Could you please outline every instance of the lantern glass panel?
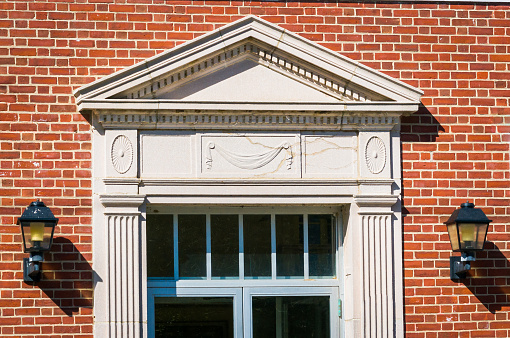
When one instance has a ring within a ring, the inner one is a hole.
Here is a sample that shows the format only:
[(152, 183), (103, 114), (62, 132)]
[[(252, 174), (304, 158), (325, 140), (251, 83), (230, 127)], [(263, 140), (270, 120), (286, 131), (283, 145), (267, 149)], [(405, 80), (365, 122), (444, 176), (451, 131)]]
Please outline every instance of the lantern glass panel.
[(477, 250), (483, 250), (484, 242), (485, 244), (486, 235), (488, 228), (489, 223), (483, 223), (481, 224), (477, 224), (478, 231), (477, 232)]
[(459, 232), (461, 245), (461, 249), (466, 250), (482, 250), (483, 248), (485, 236), (487, 229), (488, 224), (480, 223), (458, 223)]
[(448, 224), (447, 227), (452, 248), (452, 251), (456, 251), (460, 250), (459, 243), (459, 239), (457, 229), (457, 224), (455, 223), (451, 223), (453, 224)]
[(54, 227), (54, 223), (36, 222), (22, 222), (22, 227), (24, 239), (25, 251), (47, 251), (50, 249), (51, 243)]

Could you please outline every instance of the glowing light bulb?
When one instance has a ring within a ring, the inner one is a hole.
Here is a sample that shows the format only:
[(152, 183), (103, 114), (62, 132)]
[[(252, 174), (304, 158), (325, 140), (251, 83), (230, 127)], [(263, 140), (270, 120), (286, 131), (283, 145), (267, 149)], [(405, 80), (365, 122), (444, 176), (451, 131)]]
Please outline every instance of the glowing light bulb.
[(39, 241), (43, 241), (44, 233), (44, 223), (36, 222), (38, 223), (32, 223), (30, 226), (30, 230), (31, 240), (32, 242)]

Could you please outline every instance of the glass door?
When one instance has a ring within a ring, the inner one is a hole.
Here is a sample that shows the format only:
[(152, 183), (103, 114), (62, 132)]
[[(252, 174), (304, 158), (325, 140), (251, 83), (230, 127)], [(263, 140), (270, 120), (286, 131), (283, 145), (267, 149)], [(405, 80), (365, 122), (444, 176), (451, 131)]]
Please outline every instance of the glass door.
[(303, 287), (263, 287), (259, 288), (244, 288), (244, 338), (337, 338), (339, 331), (338, 308), (337, 300), (338, 296), (338, 288), (332, 287), (313, 287), (309, 288)]
[(242, 337), (242, 288), (170, 288), (160, 289), (148, 289), (148, 299), (149, 337), (164, 338), (233, 338)]
[(243, 288), (167, 288), (148, 289), (148, 299), (149, 337), (182, 338), (329, 338), (339, 337), (338, 298), (338, 287), (245, 287)]

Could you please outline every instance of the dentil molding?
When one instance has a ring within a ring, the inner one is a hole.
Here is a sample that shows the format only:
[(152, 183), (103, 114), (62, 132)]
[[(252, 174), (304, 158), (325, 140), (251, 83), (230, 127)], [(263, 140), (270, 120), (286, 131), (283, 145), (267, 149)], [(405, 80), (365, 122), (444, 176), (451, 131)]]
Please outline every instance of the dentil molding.
[(95, 112), (99, 122), (104, 128), (121, 129), (143, 128), (162, 129), (202, 129), (209, 130), (213, 129), (244, 130), (367, 130), (390, 130), (400, 122), (400, 114), (395, 113), (377, 114), (360, 113), (355, 115), (339, 113), (305, 112), (289, 112), (285, 111), (268, 113), (260, 112), (247, 112), (243, 113), (231, 111), (203, 111), (197, 110), (190, 112), (175, 111), (143, 112), (125, 112), (110, 110), (101, 110)]

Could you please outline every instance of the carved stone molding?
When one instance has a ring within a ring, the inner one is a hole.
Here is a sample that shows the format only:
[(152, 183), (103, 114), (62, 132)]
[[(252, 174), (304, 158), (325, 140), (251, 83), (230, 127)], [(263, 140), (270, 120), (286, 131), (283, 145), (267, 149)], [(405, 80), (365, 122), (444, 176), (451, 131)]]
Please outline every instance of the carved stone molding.
[(300, 63), (296, 60), (291, 60), (288, 56), (275, 52), (274, 48), (269, 49), (263, 46), (248, 42), (242, 44), (233, 46), (226, 50), (222, 50), (213, 55), (176, 70), (145, 85), (134, 90), (121, 93), (116, 95), (115, 98), (132, 99), (144, 99), (158, 97), (161, 91), (168, 90), (169, 87), (180, 86), (184, 83), (203, 75), (225, 67), (227, 63), (234, 62), (238, 62), (240, 58), (249, 58), (274, 70), (285, 73), (294, 77), (298, 80), (308, 83), (320, 90), (329, 92), (341, 101), (385, 101), (384, 97), (375, 93), (371, 93), (357, 89), (347, 82), (340, 82), (333, 76), (317, 69), (310, 65)]
[(385, 208), (385, 213), (392, 213), (391, 207), (398, 201), (398, 196), (392, 195), (355, 195), (354, 200), (359, 207), (361, 208), (359, 213), (371, 212), (364, 208), (378, 207)]
[(114, 111), (98, 111), (99, 122), (106, 128), (136, 128), (140, 127), (160, 129), (250, 129), (263, 130), (267, 129), (276, 130), (358, 130), (362, 129), (381, 130), (390, 130), (401, 121), (398, 114), (375, 115), (366, 114), (347, 115), (343, 114), (304, 112), (258, 113), (243, 113), (231, 111), (220, 111), (214, 112), (197, 110), (192, 112), (170, 111), (139, 113), (128, 112), (122, 113)]
[(130, 169), (133, 162), (133, 146), (130, 140), (124, 135), (118, 135), (113, 141), (111, 148), (111, 158), (112, 164), (114, 168), (118, 173), (123, 174), (127, 172)]
[(286, 150), (286, 162), (287, 170), (291, 170), (292, 161), (293, 157), (292, 152), (292, 148), (288, 142), (285, 142), (279, 146), (263, 153), (246, 155), (248, 154), (239, 154), (231, 152), (218, 145), (213, 142), (208, 142), (205, 161), (207, 169), (212, 169), (213, 161), (212, 150), (214, 149), (228, 162), (238, 168), (252, 170), (260, 168), (271, 162), (282, 150)]
[[(108, 208), (137, 208), (132, 211), (138, 213), (138, 208), (145, 200), (145, 195), (114, 194), (116, 195), (110, 194), (107, 195), (101, 195), (100, 198), (101, 203), (107, 208), (106, 213), (110, 211)], [(113, 184), (118, 184), (120, 182), (126, 181), (122, 179), (118, 179), (112, 181), (116, 182)], [(138, 180), (131, 179), (127, 182), (131, 183)]]
[(376, 174), (380, 173), (384, 168), (386, 164), (387, 153), (385, 145), (381, 138), (374, 136), (367, 141), (365, 148), (365, 160), (367, 167), (371, 173)]

